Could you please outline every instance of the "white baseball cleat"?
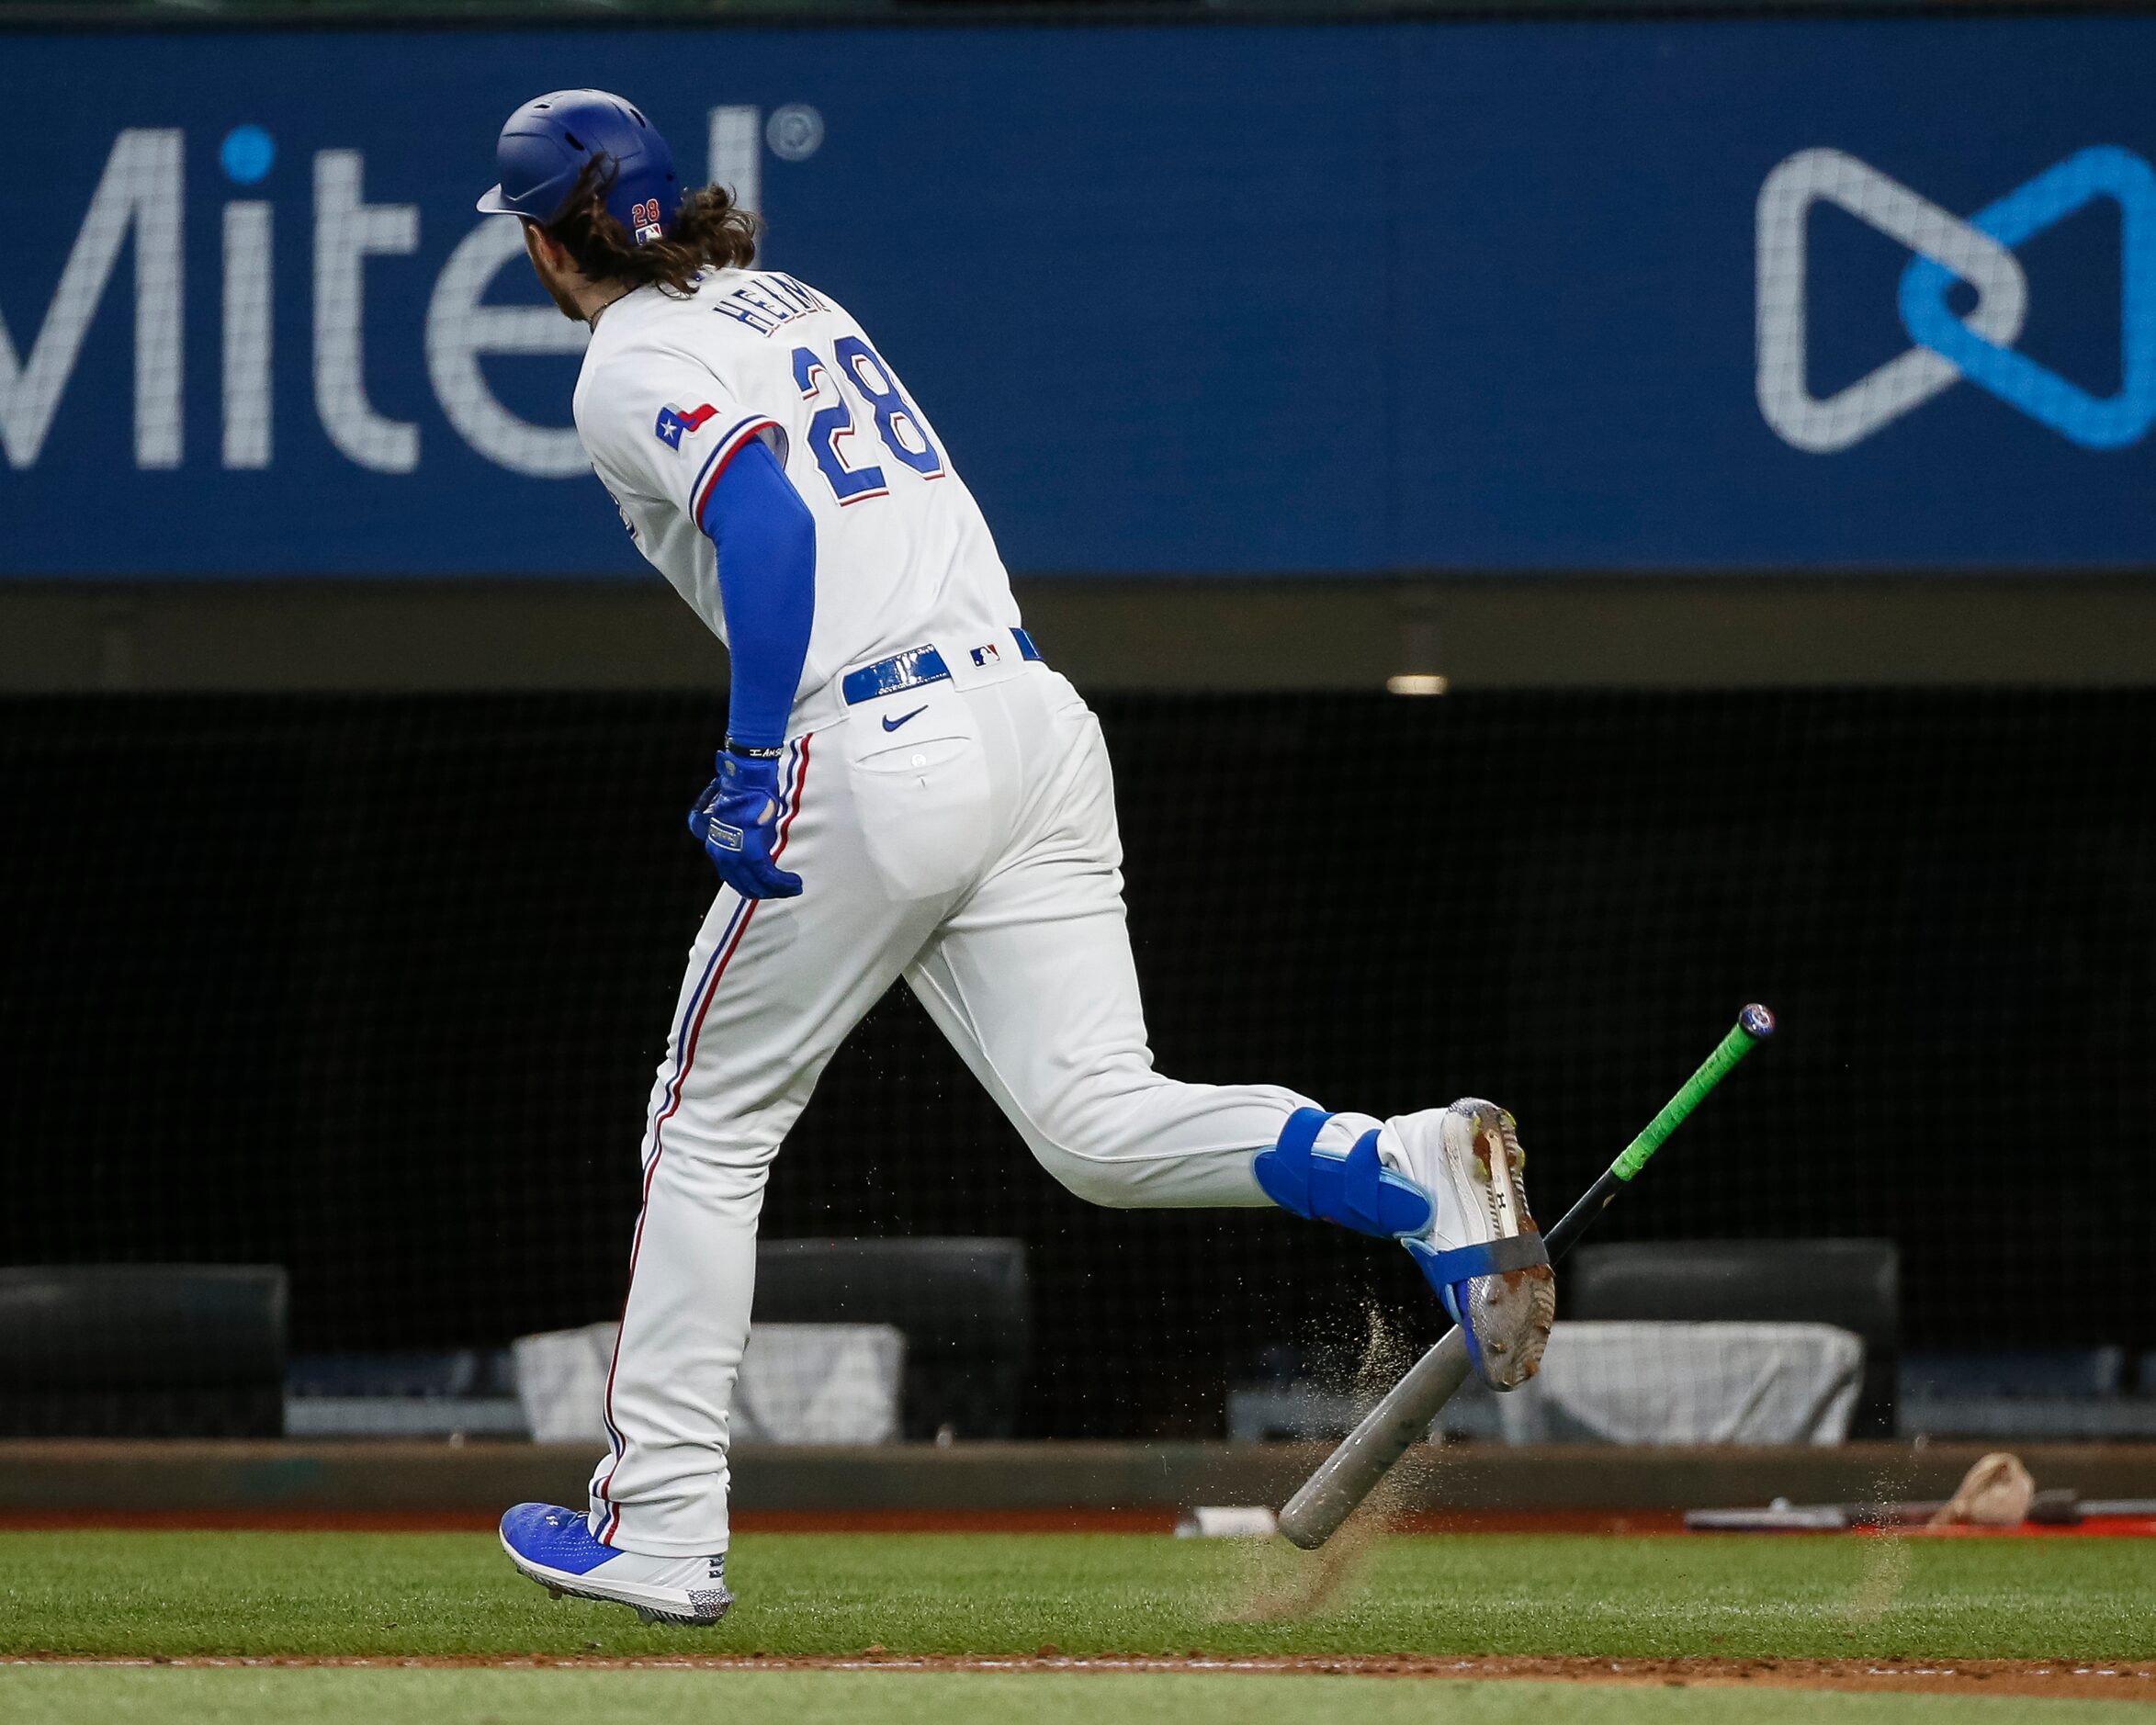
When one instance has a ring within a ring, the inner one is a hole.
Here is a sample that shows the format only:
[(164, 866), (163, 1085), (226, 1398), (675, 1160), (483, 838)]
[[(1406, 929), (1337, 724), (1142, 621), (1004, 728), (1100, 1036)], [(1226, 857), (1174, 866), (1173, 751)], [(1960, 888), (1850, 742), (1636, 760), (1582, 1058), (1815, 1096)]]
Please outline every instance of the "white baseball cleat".
[(1555, 1277), (1526, 1200), (1522, 1172), (1524, 1158), (1513, 1117), (1492, 1102), (1469, 1097), (1444, 1108), (1390, 1119), (1378, 1138), (1378, 1149), (1386, 1166), (1421, 1188), (1433, 1201), (1430, 1227), (1402, 1240), (1463, 1331), (1472, 1361), (1484, 1381), (1498, 1391), (1513, 1389), (1537, 1372), (1555, 1314)]
[(696, 1627), (717, 1624), (733, 1601), (724, 1584), (724, 1554), (682, 1558), (650, 1556), (619, 1550), (601, 1543), (592, 1535), (584, 1511), (540, 1504), (524, 1504), (508, 1510), (501, 1524), (502, 1546), (518, 1571), (559, 1597), (565, 1595), (628, 1606), (645, 1621)]

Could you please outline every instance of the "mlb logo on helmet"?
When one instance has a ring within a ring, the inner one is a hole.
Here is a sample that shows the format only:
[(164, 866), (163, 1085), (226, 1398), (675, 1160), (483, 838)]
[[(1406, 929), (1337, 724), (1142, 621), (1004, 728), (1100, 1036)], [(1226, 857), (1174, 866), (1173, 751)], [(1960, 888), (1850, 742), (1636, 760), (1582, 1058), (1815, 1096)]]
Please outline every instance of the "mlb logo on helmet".
[(685, 434), (693, 434), (716, 414), (716, 408), (706, 403), (686, 412), (670, 403), (661, 408), (655, 424), (655, 435), (670, 447), (678, 450)]
[(639, 245), (660, 239), (663, 231), (660, 200), (654, 197), (648, 200), (635, 204), (632, 209), (632, 230), (634, 242)]

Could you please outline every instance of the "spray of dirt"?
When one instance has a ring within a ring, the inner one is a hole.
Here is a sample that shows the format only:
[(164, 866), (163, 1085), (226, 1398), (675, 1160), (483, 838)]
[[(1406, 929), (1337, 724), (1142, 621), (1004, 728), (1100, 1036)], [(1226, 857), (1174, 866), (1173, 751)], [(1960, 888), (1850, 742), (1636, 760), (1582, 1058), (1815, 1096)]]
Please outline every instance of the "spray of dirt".
[[(1899, 1599), (1906, 1587), (1911, 1565), (1909, 1544), (1898, 1523), (1889, 1521), (1876, 1536), (1860, 1541), (1863, 1552), (1858, 1584), (1843, 1607), (1843, 1615), (1854, 1624), (1874, 1625)], [(1895, 1461), (1881, 1469), (1871, 1483), (1875, 1503), (1884, 1505), (1907, 1500), (1913, 1483), (1913, 1457)]]
[[(1351, 1596), (1398, 1518), (1417, 1502), (1435, 1463), (1428, 1447), (1417, 1447), (1397, 1464), (1347, 1522), (1317, 1550), (1305, 1552), (1279, 1539), (1252, 1542), (1241, 1552), (1236, 1579), (1219, 1616), (1226, 1621), (1268, 1623), (1298, 1620), (1317, 1615)], [(1349, 1380), (1356, 1400), (1364, 1406), (1376, 1403), (1412, 1366), (1417, 1351), (1411, 1339), (1373, 1302), (1363, 1307), (1364, 1331)]]

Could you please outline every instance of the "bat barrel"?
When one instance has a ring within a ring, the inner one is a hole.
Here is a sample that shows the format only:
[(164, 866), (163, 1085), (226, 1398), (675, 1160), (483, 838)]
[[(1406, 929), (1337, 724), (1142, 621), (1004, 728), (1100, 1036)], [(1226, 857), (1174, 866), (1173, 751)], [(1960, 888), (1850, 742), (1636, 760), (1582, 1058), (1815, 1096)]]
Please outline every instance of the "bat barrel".
[(1279, 1529), (1292, 1543), (1314, 1550), (1331, 1536), (1408, 1449), (1424, 1436), (1436, 1411), (1463, 1385), (1471, 1368), (1463, 1335), (1456, 1326), (1419, 1359), (1292, 1496), (1279, 1516)]

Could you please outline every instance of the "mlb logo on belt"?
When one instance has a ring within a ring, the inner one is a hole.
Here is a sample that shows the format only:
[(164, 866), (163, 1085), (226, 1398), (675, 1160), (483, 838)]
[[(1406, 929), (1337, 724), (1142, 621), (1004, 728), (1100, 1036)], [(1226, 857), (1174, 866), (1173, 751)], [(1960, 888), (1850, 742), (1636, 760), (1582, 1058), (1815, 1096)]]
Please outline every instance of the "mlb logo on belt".
[(660, 410), (655, 424), (655, 435), (671, 448), (679, 449), (683, 436), (694, 433), (717, 412), (716, 408), (710, 405), (701, 405), (692, 411), (684, 412), (669, 403)]
[(971, 661), (977, 667), (984, 667), (1000, 662), (998, 646), (992, 643), (970, 649)]

